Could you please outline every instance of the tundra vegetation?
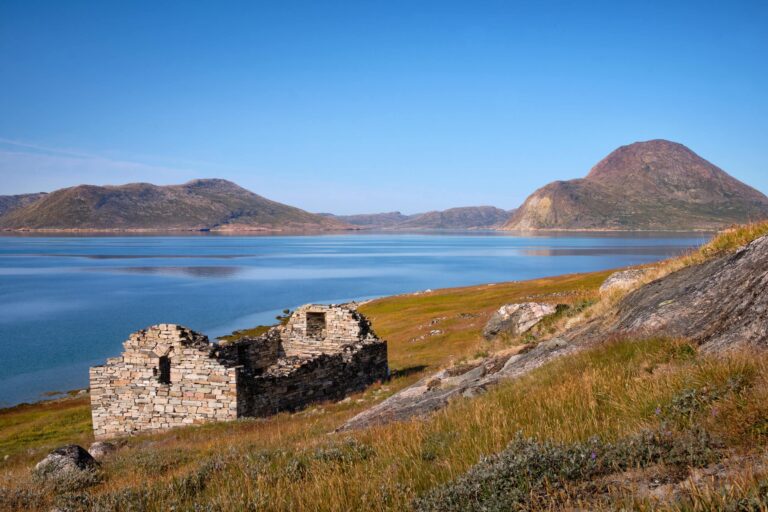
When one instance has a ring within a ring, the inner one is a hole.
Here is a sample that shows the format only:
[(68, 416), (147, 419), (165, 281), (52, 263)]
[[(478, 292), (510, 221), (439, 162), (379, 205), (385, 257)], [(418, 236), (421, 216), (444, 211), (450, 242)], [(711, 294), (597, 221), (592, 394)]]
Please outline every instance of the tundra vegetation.
[[(123, 439), (117, 452), (104, 458), (93, 474), (67, 482), (43, 480), (30, 469), (52, 449), (68, 442), (87, 446), (92, 440), (89, 403), (84, 396), (0, 410), (0, 508), (7, 510), (179, 510), (526, 510), (531, 509), (768, 510), (768, 461), (764, 455), (768, 439), (768, 355), (754, 352), (711, 356), (700, 354), (695, 345), (681, 338), (612, 339), (592, 349), (552, 361), (518, 379), (507, 381), (472, 399), (459, 399), (426, 418), (341, 434), (332, 432), (348, 418), (437, 369), (464, 363), (482, 355), (530, 344), (604, 308), (615, 298), (600, 298), (598, 289), (609, 271), (389, 297), (360, 307), (381, 337), (388, 341), (393, 378), (341, 402), (318, 404), (298, 413), (187, 428)], [(489, 315), (503, 303), (534, 300), (566, 305), (524, 337), (485, 341), (480, 334)], [(697, 251), (655, 267), (655, 276), (731, 251), (768, 232), (768, 222), (728, 230)]]

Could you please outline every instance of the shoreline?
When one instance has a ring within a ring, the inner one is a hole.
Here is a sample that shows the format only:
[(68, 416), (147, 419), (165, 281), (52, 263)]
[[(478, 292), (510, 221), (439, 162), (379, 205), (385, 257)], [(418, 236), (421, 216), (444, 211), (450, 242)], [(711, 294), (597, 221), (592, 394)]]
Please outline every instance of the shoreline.
[(297, 234), (320, 233), (340, 233), (360, 230), (353, 228), (337, 229), (301, 230), (260, 228), (244, 229), (174, 228), (33, 228), (22, 228), (18, 229), (0, 228), (0, 234), (20, 234), (71, 233), (139, 234), (189, 234), (193, 233), (204, 234), (237, 234), (241, 233), (252, 234)]
[(0, 236), (73, 235), (126, 235), (149, 236), (259, 236), (304, 236), (362, 234), (458, 234), (463, 233), (480, 234), (484, 233), (514, 236), (530, 236), (556, 234), (658, 234), (713, 234), (725, 228), (720, 229), (639, 229), (635, 230), (615, 229), (553, 229), (547, 228), (527, 230), (510, 230), (495, 228), (461, 228), (449, 229), (433, 228), (400, 230), (396, 229), (359, 227), (346, 229), (320, 230), (241, 229), (196, 229), (192, 228), (174, 229), (134, 228), (56, 228), (34, 229), (0, 229)]

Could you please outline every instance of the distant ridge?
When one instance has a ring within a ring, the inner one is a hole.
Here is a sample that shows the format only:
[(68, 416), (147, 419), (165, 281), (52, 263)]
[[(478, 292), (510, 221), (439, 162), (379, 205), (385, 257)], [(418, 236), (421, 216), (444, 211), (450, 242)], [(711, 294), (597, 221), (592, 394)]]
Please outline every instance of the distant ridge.
[[(502, 226), (509, 218), (512, 212), (489, 206), (478, 206), (476, 207), (460, 207), (411, 215), (404, 215), (399, 212), (391, 212), (375, 214), (365, 214), (341, 216), (334, 216), (339, 220), (366, 229), (409, 231), (426, 230), (456, 230), (479, 229), (496, 229)], [(331, 214), (321, 214), (331, 216)]]
[(331, 214), (320, 214), (325, 216), (334, 217), (343, 222), (363, 228), (385, 228), (395, 226), (412, 218), (399, 212), (388, 212), (386, 213), (350, 215), (342, 215), (338, 216)]
[(103, 231), (124, 230), (151, 231), (183, 231), (194, 230), (292, 232), (338, 230), (351, 229), (350, 225), (335, 219), (314, 214), (261, 197), (229, 181), (220, 179), (197, 179), (181, 185), (160, 186), (144, 183), (136, 183), (117, 186), (103, 186), (83, 185), (58, 190), (34, 199), (24, 199), (19, 196), (5, 196), (0, 199), (0, 205), (7, 204), (4, 214), (0, 211), (0, 230), (68, 230)]
[(511, 212), (490, 206), (478, 206), (476, 207), (461, 207), (453, 208), (442, 211), (433, 211), (413, 216), (404, 222), (397, 225), (397, 228), (406, 230), (413, 229), (492, 229), (497, 228), (504, 224), (510, 217)]
[(651, 140), (620, 147), (597, 164), (585, 178), (551, 183), (535, 191), (514, 214), (504, 226), (505, 230), (714, 230), (732, 224), (768, 218), (768, 197), (734, 178), (681, 144), (663, 140)]

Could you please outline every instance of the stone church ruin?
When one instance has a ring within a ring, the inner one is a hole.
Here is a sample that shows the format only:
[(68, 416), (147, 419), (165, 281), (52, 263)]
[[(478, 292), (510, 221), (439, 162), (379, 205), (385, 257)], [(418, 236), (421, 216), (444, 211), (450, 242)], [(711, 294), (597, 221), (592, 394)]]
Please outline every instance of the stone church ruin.
[(214, 344), (204, 335), (175, 324), (159, 324), (134, 333), (125, 341), (122, 355), (90, 369), (90, 385), (94, 437), (101, 439), (192, 424), (271, 415), (281, 411), (295, 411), (315, 401), (340, 399), (374, 382), (388, 377), (387, 343), (377, 337), (366, 318), (351, 305), (306, 305), (296, 310), (284, 325), (275, 326), (263, 335)]

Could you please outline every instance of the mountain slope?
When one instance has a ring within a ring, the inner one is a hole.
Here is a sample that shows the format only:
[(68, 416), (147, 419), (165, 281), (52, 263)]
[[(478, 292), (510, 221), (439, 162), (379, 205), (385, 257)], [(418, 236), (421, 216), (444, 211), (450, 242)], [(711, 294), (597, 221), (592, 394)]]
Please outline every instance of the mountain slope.
[(734, 178), (682, 145), (664, 140), (653, 140), (646, 142), (639, 142), (617, 149), (596, 165), (585, 178), (551, 183), (533, 193), (503, 227), (508, 230), (573, 229), (643, 230), (692, 229), (710, 230), (732, 224), (768, 218), (768, 197)]
[(33, 193), (31, 194), (12, 195), (6, 196), (0, 196), (0, 217), (12, 211), (28, 205), (38, 200), (46, 195), (45, 193)]
[(337, 220), (323, 217), (261, 197), (226, 180), (210, 179), (191, 181), (181, 185), (161, 186), (139, 183), (116, 186), (101, 186), (83, 185), (54, 191), (37, 201), (12, 211), (0, 217), (0, 229), (157, 230), (194, 230), (209, 229), (225, 231), (291, 231), (347, 229), (349, 226)]

